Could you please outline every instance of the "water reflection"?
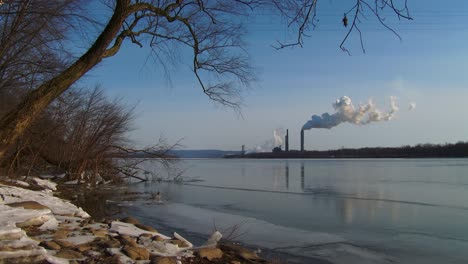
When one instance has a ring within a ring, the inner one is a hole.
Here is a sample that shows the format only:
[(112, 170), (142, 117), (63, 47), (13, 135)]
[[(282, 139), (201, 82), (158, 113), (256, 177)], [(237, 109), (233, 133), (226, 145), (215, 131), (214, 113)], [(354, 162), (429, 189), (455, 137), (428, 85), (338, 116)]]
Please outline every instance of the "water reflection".
[[(454, 166), (437, 167), (419, 166), (426, 161), (402, 160), (198, 160), (186, 162), (192, 166), (187, 171), (189, 176), (204, 180), (199, 182), (190, 182), (184, 185), (166, 183), (148, 188), (161, 188), (161, 192), (169, 197), (169, 202), (163, 206), (155, 206), (159, 213), (151, 213), (149, 217), (165, 216), (172, 207), (183, 204), (188, 216), (206, 215), (221, 213), (226, 214), (226, 219), (241, 217), (255, 221), (265, 221), (277, 227), (292, 227), (296, 230), (337, 234), (356, 245), (371, 245), (376, 248), (381, 247), (386, 251), (405, 252), (412, 256), (428, 254), (450, 256), (449, 252), (456, 254), (463, 251), (458, 249), (468, 241), (468, 230), (466, 226), (468, 219), (468, 209), (466, 205), (468, 190), (458, 183), (468, 184), (468, 178), (459, 175), (468, 175), (466, 165), (464, 171)], [(449, 244), (455, 249), (450, 250), (448, 245), (445, 249), (447, 254), (440, 253), (443, 246)], [(148, 208), (146, 204), (142, 211), (146, 212)], [(270, 229), (263, 232), (274, 234)], [(187, 225), (191, 227), (193, 222), (189, 221)]]
[[(355, 182), (353, 190), (341, 188), (341, 183), (335, 181), (337, 176), (329, 173), (325, 174), (323, 170), (306, 166), (308, 161), (301, 161), (297, 162), (296, 161), (279, 161), (273, 165), (272, 178), (264, 178), (262, 185), (265, 186), (272, 185), (272, 191), (281, 191), (301, 193), (310, 195), (310, 202), (318, 211), (339, 217), (344, 224), (351, 224), (354, 222), (364, 222), (372, 224), (376, 221), (388, 221), (395, 223), (400, 222), (400, 205), (397, 195), (388, 191), (384, 185), (377, 185), (372, 188), (363, 184), (362, 175), (348, 175), (342, 180), (346, 182), (350, 181)], [(240, 168), (242, 177), (248, 176), (250, 172), (244, 163)], [(284, 186), (282, 187), (279, 181), (280, 178), (284, 178)], [(414, 212), (409, 213), (414, 216)], [(407, 208), (412, 206), (406, 205)], [(410, 211), (414, 211), (413, 207)]]
[(305, 186), (305, 177), (304, 173), (305, 174), (304, 164), (305, 163), (301, 162), (301, 190), (304, 190)]

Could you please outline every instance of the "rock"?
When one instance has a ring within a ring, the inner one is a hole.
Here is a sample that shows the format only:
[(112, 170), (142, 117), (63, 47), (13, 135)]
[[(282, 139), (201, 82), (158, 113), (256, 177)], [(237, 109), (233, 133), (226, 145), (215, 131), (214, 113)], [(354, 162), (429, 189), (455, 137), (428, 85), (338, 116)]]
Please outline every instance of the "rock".
[(101, 230), (92, 230), (93, 235), (94, 235), (98, 237), (104, 238), (108, 235), (108, 231), (104, 229), (99, 229)]
[(209, 261), (213, 261), (211, 260), (222, 258), (223, 254), (223, 252), (218, 248), (201, 248), (197, 253), (197, 254), (199, 257), (208, 259)]
[(52, 250), (60, 250), (61, 248), (61, 246), (55, 242), (53, 241), (43, 241), (38, 245), (41, 246), (47, 249)]
[(241, 262), (239, 261), (231, 261), (231, 264), (241, 264)]
[(62, 249), (54, 256), (67, 259), (81, 259), (85, 257), (80, 253), (76, 251), (69, 249)]
[(176, 239), (172, 239), (174, 240), (170, 240), (169, 243), (176, 245), (177, 245), (181, 248), (189, 247), (189, 245), (188, 245), (183, 241)]
[(177, 262), (176, 258), (170, 257), (153, 257), (151, 260), (150, 264), (176, 264)]
[(259, 256), (254, 252), (247, 250), (246, 251), (240, 252), (239, 251), (239, 256), (247, 260), (255, 260), (259, 259)]
[(143, 230), (150, 231), (150, 232), (154, 232), (158, 233), (158, 231), (154, 228), (150, 226), (144, 225), (139, 223), (135, 223), (137, 224), (133, 224), (137, 227)]
[(141, 238), (151, 238), (154, 236), (152, 234), (148, 233), (143, 233), (145, 234), (141, 234), (140, 237)]
[(3, 263), (8, 264), (20, 264), (39, 263), (44, 263), (45, 259), (44, 255), (32, 255), (28, 256), (24, 256), (18, 257), (6, 258), (0, 259), (0, 263), (3, 264)]
[(121, 247), (121, 242), (120, 244), (119, 240), (115, 239), (112, 238), (107, 241), (101, 241), (100, 240), (99, 245), (106, 248), (117, 248)]
[(118, 255), (114, 255), (104, 259), (105, 260), (101, 262), (103, 263), (112, 264), (123, 264), (121, 260), (120, 262), (120, 256)]
[(59, 239), (63, 239), (67, 238), (69, 234), (70, 234), (72, 230), (66, 229), (60, 229), (56, 231), (53, 236), (54, 238), (54, 239), (58, 240)]
[(141, 224), (137, 219), (129, 216), (130, 217), (126, 217), (120, 220), (122, 222), (128, 223), (136, 225), (137, 224)]
[(149, 251), (146, 249), (141, 247), (135, 246), (137, 247), (127, 245), (123, 247), (123, 252), (129, 257), (134, 260), (149, 260)]
[(61, 240), (54, 240), (52, 241), (59, 245), (63, 248), (70, 248), (76, 246), (72, 243), (67, 241)]
[(83, 252), (96, 249), (96, 247), (90, 244), (81, 244), (83, 245), (76, 246), (75, 249), (79, 251), (79, 252)]
[(18, 202), (6, 204), (7, 205), (11, 207), (22, 207), (25, 209), (34, 209), (38, 210), (45, 209), (49, 209), (50, 211), (50, 208), (39, 203), (34, 201), (24, 201), (22, 202)]
[(155, 241), (161, 242), (164, 241), (164, 238), (163, 238), (159, 236), (154, 236), (153, 239)]
[(122, 235), (118, 237), (118, 238), (121, 243), (121, 244), (126, 245), (133, 246), (131, 247), (136, 247), (137, 245), (136, 240), (133, 238), (129, 236), (125, 235)]
[(220, 248), (227, 252), (227, 251), (231, 251), (235, 254), (244, 259), (249, 260), (258, 260), (260, 259), (258, 255), (254, 252), (241, 246), (228, 244), (223, 244), (219, 246), (221, 247)]

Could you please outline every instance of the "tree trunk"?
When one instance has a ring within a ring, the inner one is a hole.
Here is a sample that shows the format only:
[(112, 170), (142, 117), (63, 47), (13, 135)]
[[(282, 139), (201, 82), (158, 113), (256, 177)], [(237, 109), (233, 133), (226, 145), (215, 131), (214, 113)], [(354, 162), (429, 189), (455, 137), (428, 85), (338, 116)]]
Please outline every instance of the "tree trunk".
[(39, 114), (43, 112), (50, 103), (65, 91), (88, 71), (100, 62), (103, 58), (106, 50), (119, 32), (128, 14), (128, 7), (131, 0), (118, 0), (112, 16), (106, 27), (88, 51), (83, 55), (73, 64), (59, 75), (44, 83), (36, 89), (32, 91), (25, 97), (21, 103), (3, 117), (0, 121), (0, 160), (4, 159), (8, 150), (12, 148), (17, 140), (26, 130), (38, 116)]

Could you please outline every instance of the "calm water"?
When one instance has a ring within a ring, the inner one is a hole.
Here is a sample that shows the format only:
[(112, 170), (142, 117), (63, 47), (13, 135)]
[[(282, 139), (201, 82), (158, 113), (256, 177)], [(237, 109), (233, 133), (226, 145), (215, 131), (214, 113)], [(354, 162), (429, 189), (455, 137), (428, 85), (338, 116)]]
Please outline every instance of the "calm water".
[[(195, 180), (185, 184), (149, 183), (133, 185), (134, 190), (149, 192), (160, 191), (167, 202), (162, 205), (138, 200), (130, 210), (154, 224), (163, 224), (174, 228), (190, 230), (200, 234), (211, 233), (215, 224), (221, 230), (237, 224), (244, 234), (237, 239), (259, 247), (302, 257), (327, 260), (333, 263), (468, 263), (468, 159), (429, 159), (307, 160), (183, 160), (178, 166), (185, 170), (184, 178)], [(145, 164), (148, 170), (154, 169), (152, 164)]]

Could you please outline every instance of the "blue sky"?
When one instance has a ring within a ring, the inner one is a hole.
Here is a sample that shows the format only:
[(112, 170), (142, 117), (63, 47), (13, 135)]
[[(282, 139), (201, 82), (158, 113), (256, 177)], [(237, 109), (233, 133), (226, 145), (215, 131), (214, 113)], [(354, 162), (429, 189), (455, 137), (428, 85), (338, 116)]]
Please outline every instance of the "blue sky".
[[(171, 81), (167, 80), (160, 65), (145, 60), (150, 50), (127, 44), (116, 57), (108, 59), (89, 73), (84, 82), (88, 84), (100, 84), (110, 96), (122, 97), (130, 105), (137, 105), (134, 129), (129, 136), (140, 146), (153, 144), (161, 135), (171, 142), (179, 141), (188, 149), (239, 149), (242, 144), (251, 149), (271, 138), (274, 128), (289, 128), (291, 148), (299, 148), (299, 129), (314, 114), (333, 113), (332, 102), (344, 95), (349, 96), (355, 104), (373, 98), (378, 107), (384, 110), (389, 109), (389, 96), (397, 96), (400, 109), (393, 120), (361, 126), (343, 124), (330, 130), (316, 129), (306, 131), (306, 149), (330, 149), (343, 147), (396, 146), (421, 143), (442, 143), (468, 140), (468, 113), (465, 102), (468, 98), (468, 80), (466, 74), (468, 67), (468, 27), (466, 23), (468, 16), (468, 1), (450, 1), (450, 5), (440, 5), (440, 1), (409, 0), (409, 5), (414, 21), (408, 22), (388, 18), (387, 22), (401, 35), (402, 41), (370, 18), (362, 24), (366, 53), (362, 53), (356, 34), (352, 35), (347, 44), (352, 56), (341, 51), (338, 47), (346, 32), (340, 23), (343, 14), (349, 7), (346, 1), (319, 1), (318, 26), (305, 41), (304, 47), (277, 51), (270, 46), (277, 40), (293, 37), (279, 20), (266, 14), (253, 19), (248, 27), (247, 47), (258, 74), (258, 80), (251, 89), (245, 92), (241, 117), (231, 110), (214, 105), (202, 92), (190, 70), (190, 59), (183, 54), (171, 69)], [(417, 106), (412, 112), (407, 110), (410, 102), (415, 102)]]

